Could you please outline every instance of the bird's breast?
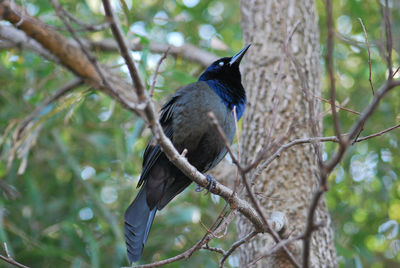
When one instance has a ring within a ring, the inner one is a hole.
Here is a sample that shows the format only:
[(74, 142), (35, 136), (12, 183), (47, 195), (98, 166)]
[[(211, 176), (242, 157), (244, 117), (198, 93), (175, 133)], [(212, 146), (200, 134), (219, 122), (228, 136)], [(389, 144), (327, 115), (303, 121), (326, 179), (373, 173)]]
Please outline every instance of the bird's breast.
[(224, 143), (221, 138), (216, 128), (212, 125), (211, 120), (208, 114), (211, 112), (215, 115), (229, 142), (231, 143), (233, 139), (235, 131), (235, 122), (232, 113), (222, 102), (218, 95), (211, 89), (207, 86), (193, 90), (189, 94), (184, 94), (181, 99), (176, 105), (173, 122), (173, 142), (178, 151), (188, 150), (188, 160), (200, 170), (208, 169), (213, 166), (215, 161), (219, 162), (226, 152)]

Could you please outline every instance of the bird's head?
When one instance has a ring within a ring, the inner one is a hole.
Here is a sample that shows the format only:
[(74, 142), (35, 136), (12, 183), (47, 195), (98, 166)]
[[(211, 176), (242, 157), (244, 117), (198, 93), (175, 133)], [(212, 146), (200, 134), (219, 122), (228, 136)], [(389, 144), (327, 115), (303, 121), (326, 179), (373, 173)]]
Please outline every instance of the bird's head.
[(235, 82), (239, 82), (241, 85), (241, 77), (239, 67), (241, 60), (250, 46), (250, 43), (232, 57), (227, 57), (221, 58), (212, 63), (202, 74), (199, 79), (199, 81), (218, 80)]
[(200, 77), (198, 81), (205, 81), (221, 99), (224, 104), (231, 110), (236, 106), (237, 116), (238, 120), (241, 117), (244, 111), (246, 102), (246, 96), (244, 88), (241, 82), (241, 76), (239, 67), (241, 60), (250, 46), (250, 43), (232, 57), (221, 58), (212, 63)]

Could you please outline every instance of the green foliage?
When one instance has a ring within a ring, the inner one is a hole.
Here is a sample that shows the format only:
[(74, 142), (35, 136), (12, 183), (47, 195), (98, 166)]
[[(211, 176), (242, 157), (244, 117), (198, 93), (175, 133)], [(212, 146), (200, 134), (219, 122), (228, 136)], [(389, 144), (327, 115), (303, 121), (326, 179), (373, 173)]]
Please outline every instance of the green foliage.
[[(35, 267), (119, 267), (127, 264), (123, 234), (123, 213), (137, 192), (136, 185), (141, 169), (141, 158), (150, 134), (143, 121), (121, 107), (107, 96), (82, 86), (45, 108), (24, 137), (16, 157), (8, 170), (8, 158), (12, 150), (12, 138), (16, 125), (57, 89), (72, 79), (71, 73), (31, 52), (16, 49), (0, 50), (0, 176), (9, 186), (2, 186), (3, 196), (0, 200), (0, 240), (6, 242), (12, 254), (22, 263)], [(400, 238), (398, 232), (400, 220), (400, 157), (398, 145), (399, 129), (380, 137), (356, 144), (331, 176), (327, 200), (332, 216), (340, 265), (344, 267), (363, 266), (386, 267), (400, 263)], [(211, 50), (211, 38), (217, 38), (234, 52), (242, 47), (238, 1), (212, 0), (199, 1), (192, 8), (189, 1), (157, 0), (137, 1), (125, 0), (120, 3), (115, 1), (123, 28), (130, 38), (138, 38), (145, 48), (142, 52), (133, 52), (144, 80), (149, 85), (160, 55), (150, 53), (148, 47), (150, 41), (177, 44), (183, 41)], [(363, 31), (357, 17), (363, 19), (371, 45), (372, 77), (376, 91), (385, 78), (386, 65), (380, 48), (383, 44), (380, 9), (376, 1), (335, 1), (334, 15), (339, 38), (335, 45), (335, 61), (338, 103), (348, 102), (346, 107), (359, 112), (371, 101), (368, 60)], [(206, 233), (203, 225), (210, 227), (222, 208), (225, 202), (195, 193), (192, 187), (157, 215), (141, 262), (149, 262), (175, 256), (195, 243)], [(196, 80), (202, 68), (181, 58), (168, 57), (162, 65), (154, 97), (161, 103), (180, 86)], [(394, 90), (383, 102), (376, 113), (366, 125), (362, 137), (396, 124), (400, 115), (399, 90)], [(100, 1), (64, 1), (60, 3), (79, 19), (88, 23), (99, 24), (103, 22)], [(48, 1), (23, 1), (29, 12), (49, 24), (63, 28)], [(394, 43), (394, 69), (399, 65), (399, 3), (391, 0)], [(199, 251), (189, 261), (191, 267), (216, 267), (218, 254)], [(114, 53), (104, 53), (97, 51), (98, 58), (127, 76), (122, 59)], [(326, 34), (324, 7), (322, 1), (316, 1), (320, 18), (321, 45), (324, 52)], [(236, 238), (233, 224), (225, 238), (214, 240), (211, 245), (226, 249)], [(339, 111), (342, 127), (345, 132), (357, 118), (353, 113)], [(331, 116), (324, 116), (324, 136), (333, 135)], [(111, 38), (111, 31), (87, 33), (91, 39)], [(326, 143), (325, 156), (332, 156), (337, 144)], [(323, 79), (324, 97), (328, 97), (328, 81), (325, 73)], [(228, 266), (237, 266), (236, 259), (231, 257)], [(181, 267), (187, 263), (182, 261), (168, 267)], [(223, 57), (232, 51), (214, 51)], [(324, 111), (330, 107), (324, 103)]]

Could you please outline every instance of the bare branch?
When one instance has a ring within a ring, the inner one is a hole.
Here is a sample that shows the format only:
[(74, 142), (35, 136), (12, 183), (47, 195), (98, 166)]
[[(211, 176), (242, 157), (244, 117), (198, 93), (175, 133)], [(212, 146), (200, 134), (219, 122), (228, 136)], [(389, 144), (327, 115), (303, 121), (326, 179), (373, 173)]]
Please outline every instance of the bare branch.
[[(181, 57), (188, 61), (195, 62), (200, 64), (204, 67), (208, 67), (211, 63), (217, 59), (217, 56), (214, 54), (204, 50), (191, 44), (186, 43), (179, 47), (161, 43), (151, 42), (149, 45), (149, 50), (154, 53), (163, 53), (170, 47), (169, 55), (176, 57)], [(99, 41), (87, 40), (85, 41), (87, 46), (94, 50), (111, 51), (113, 52), (118, 51), (118, 45), (115, 40), (111, 39), (104, 39)], [(139, 51), (144, 49), (146, 47), (144, 45), (140, 44), (139, 39), (129, 40), (129, 48), (134, 51)]]
[(14, 140), (19, 140), (19, 137), (20, 139), (22, 133), (28, 124), (48, 105), (61, 97), (71, 90), (83, 84), (83, 80), (79, 78), (77, 78), (60, 88), (51, 96), (36, 107), (34, 111), (29, 114), (17, 127)]
[(236, 213), (231, 213), (220, 225), (215, 231), (207, 233), (203, 238), (192, 247), (184, 252), (171, 258), (164, 260), (148, 264), (137, 266), (135, 267), (138, 268), (148, 268), (157, 267), (172, 263), (183, 259), (187, 259), (196, 251), (202, 248), (204, 244), (205, 245), (206, 245), (216, 236), (214, 235), (218, 233), (225, 229), (228, 224), (232, 221), (235, 214)]
[(373, 96), (375, 94), (374, 91), (374, 87), (372, 81), (371, 75), (372, 75), (371, 61), (370, 48), (369, 44), (368, 37), (365, 27), (361, 18), (358, 18), (363, 29), (366, 41), (365, 41), (366, 43), (368, 54), (369, 73), (369, 80)]
[(24, 32), (18, 30), (11, 26), (5, 25), (0, 25), (0, 39), (6, 40), (0, 43), (0, 48), (5, 49), (28, 49), (33, 51), (48, 60), (58, 63), (59, 61), (57, 57), (56, 57), (43, 47), (40, 43), (26, 35)]
[(247, 267), (251, 267), (257, 263), (260, 260), (273, 254), (282, 248), (282, 247), (287, 245), (295, 241), (302, 239), (304, 236), (305, 235), (301, 235), (282, 240), (278, 243), (273, 246), (267, 253), (257, 258), (250, 263), (245, 266)]
[[(130, 90), (131, 86), (125, 82), (120, 77), (107, 72), (106, 81), (110, 82), (112, 90), (104, 86), (102, 80), (97, 73), (91, 62), (87, 58), (85, 54), (77, 47), (71, 44), (61, 35), (53, 30), (49, 27), (45, 27), (43, 23), (32, 17), (28, 20), (24, 20), (20, 23), (21, 17), (11, 9), (9, 1), (2, 1), (0, 4), (0, 17), (13, 23), (18, 25), (19, 28), (29, 35), (33, 32), (36, 33), (32, 37), (59, 58), (61, 63), (70, 69), (80, 77), (96, 88), (103, 90), (110, 95), (118, 100), (123, 106), (129, 110), (137, 112), (147, 120), (151, 127), (154, 136), (157, 140), (168, 158), (176, 166), (186, 175), (202, 187), (206, 187), (209, 184), (207, 178), (188, 162), (186, 158), (178, 153), (169, 139), (165, 136), (154, 111), (152, 102), (146, 105), (147, 109), (142, 105), (137, 105), (137, 99)], [(227, 201), (232, 209), (236, 209), (240, 212), (254, 224), (257, 229), (268, 232), (261, 220), (249, 203), (232, 194), (232, 190), (217, 182), (216, 187), (210, 191), (220, 196)], [(19, 8), (14, 3), (13, 7)]]
[(400, 69), (400, 65), (395, 71), (392, 76), (394, 79), (394, 77), (398, 72)]
[(7, 257), (0, 255), (0, 259), (16, 267), (25, 268), (29, 268), (29, 267), (24, 265), (20, 263), (15, 260), (14, 259), (11, 255), (9, 251), (6, 243), (4, 243), (5, 253), (6, 251)]
[(232, 244), (232, 245), (227, 251), (222, 253), (223, 254), (223, 258), (220, 261), (220, 265), (219, 263), (220, 268), (222, 268), (223, 267), (225, 262), (232, 253), (238, 248), (245, 243), (249, 242), (252, 238), (256, 236), (259, 232), (253, 231), (252, 232), (248, 234), (239, 240)]
[(131, 54), (124, 36), (118, 24), (110, 3), (108, 0), (102, 0), (103, 4), (106, 15), (107, 21), (110, 22), (110, 26), (115, 39), (117, 41), (120, 51), (121, 55), (124, 59), (130, 74), (132, 80), (132, 84), (134, 85), (136, 92), (139, 98), (139, 103), (144, 103), (147, 101), (147, 97), (145, 93), (145, 87), (139, 74), (137, 70)]
[[(46, 49), (60, 59), (60, 60), (66, 67), (75, 72), (80, 76), (86, 79), (97, 80), (98, 76), (92, 65), (87, 63), (87, 57), (79, 50), (78, 50), (72, 45), (59, 33), (47, 27), (40, 21), (27, 15), (22, 18), (20, 14), (23, 14), (22, 9), (15, 4), (11, 5), (9, 1), (2, 1), (0, 4), (0, 17), (14, 24), (14, 26), (24, 31), (29, 36), (31, 36)], [(78, 64), (80, 68), (76, 67)]]
[[(23, 20), (21, 16), (22, 10), (18, 5), (12, 3), (12, 9), (9, 1), (2, 1), (0, 4), (0, 18), (8, 21), (14, 24), (14, 26), (21, 30), (28, 36), (34, 39), (58, 59), (58, 62), (83, 79), (89, 84), (95, 88), (103, 91), (111, 96), (121, 103), (125, 108), (140, 114), (140, 107), (137, 107), (137, 97), (128, 90), (131, 86), (118, 76), (113, 74), (108, 71), (104, 71), (106, 78), (110, 85), (104, 85), (103, 79), (99, 75), (95, 67), (82, 50), (63, 36), (54, 30), (48, 25), (29, 15), (24, 15)], [(107, 69), (102, 67), (101, 69)]]
[(211, 120), (211, 122), (216, 129), (217, 129), (218, 133), (224, 144), (228, 152), (228, 153), (231, 157), (233, 162), (238, 168), (239, 169), (241, 169), (241, 166), (238, 159), (236, 157), (232, 151), (230, 147), (230, 145), (223, 130), (219, 124), (218, 120), (212, 112), (211, 111), (208, 115)]
[[(343, 139), (341, 132), (340, 125), (335, 103), (336, 99), (336, 95), (333, 58), (334, 42), (334, 30), (332, 6), (331, 0), (326, 0), (325, 3), (326, 19), (328, 30), (325, 60), (330, 83), (330, 100), (335, 134), (339, 141), (339, 152), (344, 152), (346, 147), (349, 144), (348, 139)], [(315, 149), (319, 155), (320, 177), (319, 186), (317, 191), (313, 196), (307, 217), (307, 222), (305, 230), (305, 235), (303, 241), (303, 268), (308, 268), (309, 266), (310, 251), (312, 235), (314, 228), (314, 217), (319, 200), (323, 193), (328, 190), (328, 186), (327, 181), (328, 173), (324, 172), (325, 166), (320, 157), (321, 152), (315, 144)]]
[[(300, 63), (297, 59), (292, 53), (291, 49), (287, 49), (285, 52), (293, 64), (295, 68), (297, 74), (299, 78), (302, 92), (308, 103), (309, 121), (310, 126), (311, 125), (312, 129), (311, 129), (313, 137), (316, 137), (320, 135), (319, 125), (319, 121), (316, 112), (316, 101), (310, 96), (315, 95), (311, 90), (309, 86), (307, 77), (302, 68)], [(314, 141), (312, 144), (317, 157), (319, 166), (321, 166), (323, 162), (322, 157), (322, 150), (319, 144)]]
[(95, 32), (96, 31), (102, 31), (108, 28), (109, 27), (109, 23), (107, 22), (99, 24), (100, 23), (91, 24), (83, 22), (78, 19), (66, 10), (60, 6), (60, 9), (65, 16), (73, 22), (78, 25), (82, 27), (84, 29), (73, 29), (76, 31), (80, 31), (82, 30)]
[[(362, 111), (361, 115), (353, 125), (350, 130), (347, 136), (347, 139), (352, 140), (355, 138), (358, 132), (365, 123), (365, 122), (373, 113), (379, 104), (382, 98), (392, 89), (400, 85), (400, 81), (395, 81), (386, 81), (379, 89), (374, 96), (372, 102)], [(348, 147), (347, 145), (344, 151), (338, 151), (333, 155), (331, 159), (327, 161), (325, 171), (323, 171), (327, 174), (333, 170), (333, 169), (341, 159), (346, 151)]]
[[(327, 178), (330, 173), (342, 159), (349, 146), (351, 145), (350, 140), (358, 141), (357, 135), (358, 136), (366, 121), (373, 113), (382, 99), (391, 89), (400, 85), (400, 81), (393, 81), (393, 73), (391, 67), (391, 51), (392, 45), (389, 16), (388, 12), (387, 0), (386, 1), (386, 8), (384, 13), (386, 29), (387, 43), (387, 52), (388, 56), (387, 59), (389, 71), (389, 76), (387, 80), (380, 88), (373, 97), (372, 101), (364, 110), (356, 122), (352, 126), (348, 135), (343, 139), (339, 137), (335, 127), (336, 136), (339, 138), (339, 149), (323, 166), (320, 171), (320, 185), (319, 187), (313, 196), (309, 210), (305, 234), (303, 241), (303, 267), (308, 267), (309, 263), (309, 256), (311, 237), (314, 227), (313, 219), (319, 201), (324, 192), (328, 191)], [(328, 21), (328, 32), (331, 32), (333, 26), (332, 21), (332, 9), (330, 0), (326, 0), (326, 6)], [(330, 74), (331, 84), (331, 102), (334, 95), (333, 89), (334, 83), (332, 83), (333, 75), (333, 67), (328, 63), (328, 68)], [(332, 51), (327, 48), (327, 54)], [(388, 130), (389, 131), (396, 128), (396, 126)], [(332, 56), (327, 57), (327, 62)], [(375, 137), (374, 135), (370, 135), (371, 137)], [(387, 132), (382, 131), (382, 134)]]
[[(358, 115), (360, 115), (360, 113), (356, 111), (350, 109), (342, 106), (340, 105), (335, 104), (335, 106), (341, 110), (342, 110)], [(328, 100), (319, 96), (315, 96), (314, 94), (314, 97), (322, 101), (330, 104), (331, 103), (330, 100)]]
[[(211, 119), (213, 124), (216, 128), (220, 137), (223, 141), (235, 165), (236, 165), (244, 183), (249, 196), (251, 201), (257, 212), (263, 221), (264, 225), (265, 225), (276, 242), (281, 241), (276, 229), (272, 228), (261, 209), (255, 196), (250, 187), (246, 177), (246, 173), (252, 170), (248, 168), (245, 170), (243, 169), (233, 153), (230, 148), (230, 146), (224, 133), (217, 120), (213, 114), (209, 112), (209, 116)], [(290, 260), (295, 267), (301, 267), (297, 263), (294, 257), (290, 251), (284, 246), (284, 250)], [(281, 226), (281, 229), (287, 227), (285, 226)]]
[[(57, 63), (59, 62), (58, 58), (51, 54), (36, 41), (13, 27), (6, 25), (2, 25), (0, 28), (0, 39), (4, 40), (0, 42), (0, 49), (13, 49), (17, 48), (22, 49), (27, 49), (37, 53), (47, 59)], [(173, 46), (167, 44), (152, 42), (148, 46), (149, 50), (153, 53), (163, 53), (170, 47), (169, 55), (185, 59), (185, 60), (197, 63), (204, 67), (209, 66), (213, 61), (217, 59), (217, 55), (190, 44), (185, 44), (179, 47)], [(118, 46), (114, 39), (104, 39), (95, 41), (87, 39), (82, 39), (81, 42), (89, 49), (97, 51), (112, 52), (118, 52)], [(134, 51), (141, 51), (147, 47), (141, 44), (139, 39), (129, 40), (129, 48)], [(73, 44), (77, 41), (69, 40)], [(52, 27), (48, 25), (48, 29), (52, 29)], [(74, 29), (74, 31), (79, 31), (79, 29)], [(104, 26), (110, 24), (101, 24)]]
[(209, 250), (209, 251), (218, 253), (223, 255), (226, 252), (223, 249), (214, 247), (210, 247), (208, 244), (204, 244), (206, 245), (203, 245), (201, 249)]
[(12, 258), (9, 258), (2, 255), (0, 255), (0, 259), (10, 264), (15, 266), (16, 267), (25, 268), (29, 268), (29, 267), (22, 264), (16, 261)]
[[(144, 111), (145, 117), (150, 125), (153, 135), (163, 150), (169, 160), (186, 175), (196, 183), (205, 188), (208, 184), (207, 178), (188, 162), (186, 158), (179, 154), (169, 139), (165, 135), (158, 120), (157, 116), (154, 111), (153, 104), (149, 99), (145, 91), (136, 86), (135, 89), (139, 97), (146, 105)], [(232, 190), (224, 186), (217, 182), (211, 192), (220, 196), (231, 206), (231, 209), (236, 209), (246, 217), (254, 224), (256, 229), (269, 232), (269, 230), (262, 222), (254, 210), (250, 205), (250, 204), (234, 195)], [(111, 21), (111, 25), (116, 25), (116, 23)], [(131, 70), (135, 71), (134, 65)], [(127, 49), (126, 46), (120, 49)], [(121, 44), (121, 40), (119, 40), (118, 44)], [(110, 12), (110, 9), (105, 13)], [(107, 2), (109, 1), (105, 0), (103, 1)], [(133, 77), (132, 79), (136, 81)]]
[(385, 26), (386, 42), (386, 51), (387, 55), (386, 56), (388, 72), (388, 78), (387, 80), (389, 81), (393, 79), (392, 54), (392, 45), (393, 47), (391, 28), (390, 13), (388, 0), (385, 0), (385, 6), (383, 9), (383, 17)]
[[(107, 88), (116, 98), (118, 100), (122, 101), (122, 103), (126, 105), (128, 104), (127, 108), (139, 114), (141, 112), (136, 105), (128, 105), (131, 103), (126, 103), (121, 99), (123, 98), (118, 90), (115, 90), (113, 84), (112, 86), (111, 77), (107, 77), (107, 74), (97, 60), (85, 46), (82, 41), (78, 36), (75, 30), (69, 23), (63, 15), (63, 11), (62, 7), (57, 0), (50, 0), (55, 10), (59, 17), (63, 22), (74, 39), (78, 44), (81, 50), (80, 50), (87, 58), (91, 64), (91, 66), (95, 69), (98, 82), (99, 82), (101, 87)], [(129, 94), (133, 96), (135, 94)]]
[(159, 60), (156, 66), (156, 67), (153, 78), (151, 86), (149, 96), (150, 94), (150, 98), (152, 98), (154, 93), (154, 89), (157, 81), (157, 77), (159, 72), (159, 69), (162, 63), (166, 58), (170, 49), (170, 47), (169, 46), (165, 52), (164, 52), (162, 56)]
[(325, 4), (326, 8), (327, 23), (328, 31), (326, 49), (326, 53), (325, 57), (327, 69), (329, 77), (330, 85), (330, 101), (334, 126), (335, 134), (338, 138), (341, 144), (343, 143), (341, 135), (340, 124), (337, 112), (335, 103), (336, 99), (335, 78), (333, 62), (334, 38), (334, 30), (332, 10), (332, 4), (330, 0), (326, 0)]
[(398, 124), (394, 126), (386, 129), (377, 133), (369, 135), (365, 137), (358, 138), (355, 142), (359, 142), (364, 141), (368, 139), (374, 138), (375, 137), (380, 136), (397, 128), (400, 127), (400, 124)]

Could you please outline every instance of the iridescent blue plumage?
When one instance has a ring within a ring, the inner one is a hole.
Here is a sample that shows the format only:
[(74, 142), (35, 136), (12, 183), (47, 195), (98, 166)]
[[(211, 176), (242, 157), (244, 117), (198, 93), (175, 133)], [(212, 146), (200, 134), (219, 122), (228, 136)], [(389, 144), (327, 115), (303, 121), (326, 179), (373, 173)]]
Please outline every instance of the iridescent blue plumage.
[[(239, 120), (243, 114), (244, 110), (245, 110), (246, 100), (246, 95), (244, 94), (239, 95), (241, 96), (237, 96), (239, 92), (238, 93), (239, 89), (235, 89), (235, 91), (231, 92), (232, 87), (230, 87), (223, 83), (219, 80), (213, 79), (215, 80), (209, 80), (205, 81), (221, 99), (222, 102), (232, 111), (235, 105), (236, 107), (236, 112), (237, 120)], [(200, 78), (199, 81), (201, 81)], [(243, 91), (244, 93), (244, 88)]]

